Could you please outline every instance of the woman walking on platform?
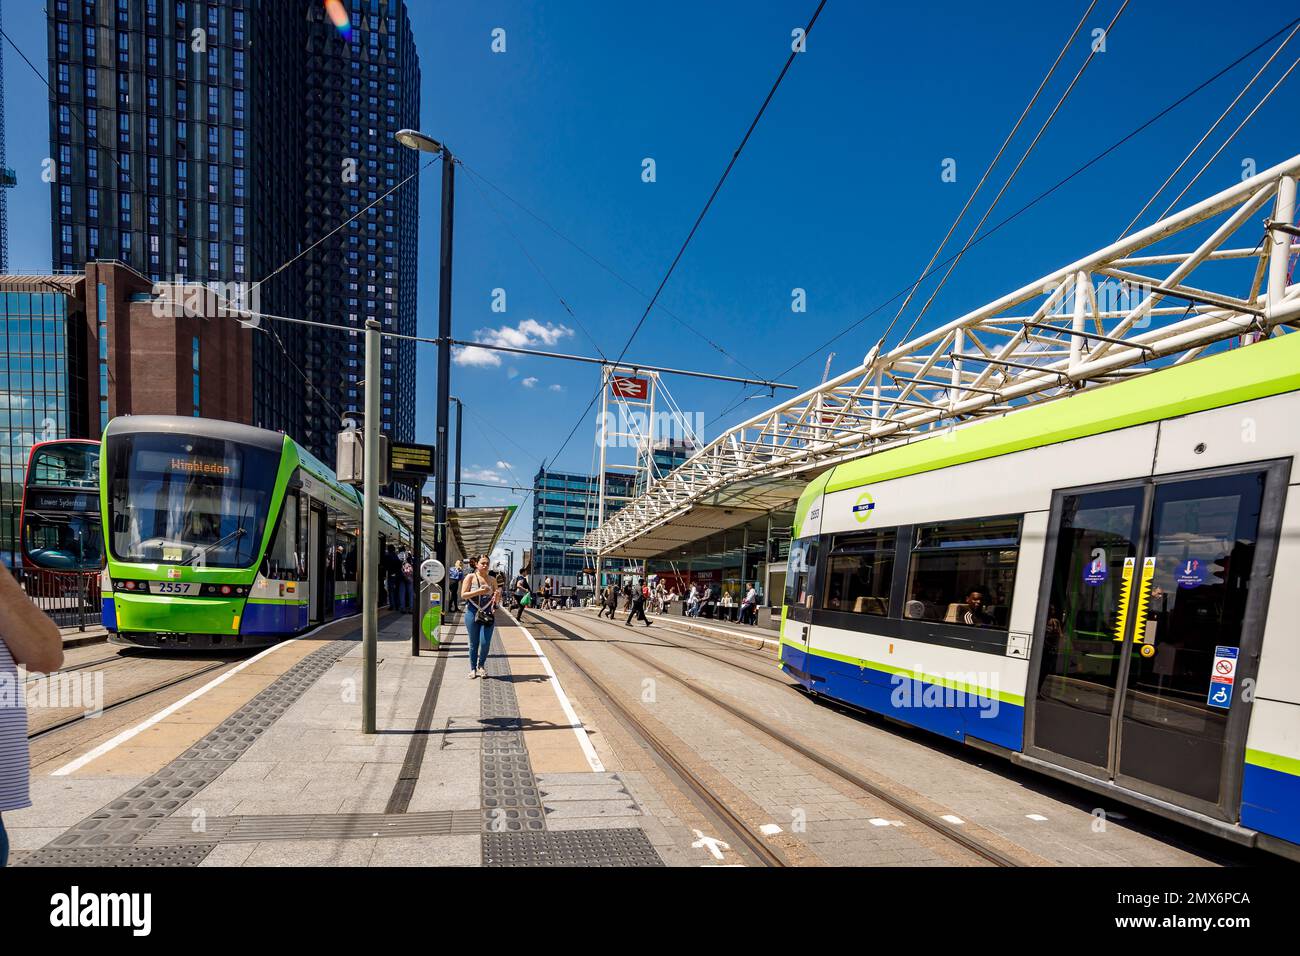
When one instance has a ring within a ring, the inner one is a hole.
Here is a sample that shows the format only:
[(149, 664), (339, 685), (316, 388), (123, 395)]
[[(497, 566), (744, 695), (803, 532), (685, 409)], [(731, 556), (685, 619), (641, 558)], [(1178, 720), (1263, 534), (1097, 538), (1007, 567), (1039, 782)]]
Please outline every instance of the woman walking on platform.
[(489, 571), (490, 564), (488, 555), (479, 555), (474, 571), (463, 579), (461, 586), (461, 596), (466, 608), (465, 619), (468, 636), (470, 678), (487, 677), (485, 665), (491, 644), (495, 619), (495, 611), (500, 599), (500, 593), (497, 580)]

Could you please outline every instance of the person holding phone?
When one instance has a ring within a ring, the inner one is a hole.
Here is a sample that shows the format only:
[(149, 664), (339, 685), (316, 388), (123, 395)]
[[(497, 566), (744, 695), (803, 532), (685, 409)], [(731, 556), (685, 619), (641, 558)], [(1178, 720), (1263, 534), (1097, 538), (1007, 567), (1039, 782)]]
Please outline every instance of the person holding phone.
[(490, 573), (489, 555), (483, 554), (477, 558), (473, 572), (463, 579), (461, 585), (461, 597), (466, 609), (465, 620), (468, 634), (470, 678), (486, 678), (486, 660), (490, 649), (495, 621), (495, 611), (500, 599), (499, 581)]

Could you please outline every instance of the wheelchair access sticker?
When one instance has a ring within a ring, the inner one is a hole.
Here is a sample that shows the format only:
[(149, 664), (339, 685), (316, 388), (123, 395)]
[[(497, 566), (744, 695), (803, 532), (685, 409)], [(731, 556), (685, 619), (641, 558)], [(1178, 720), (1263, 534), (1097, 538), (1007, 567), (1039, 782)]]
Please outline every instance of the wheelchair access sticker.
[(1239, 649), (1235, 647), (1216, 646), (1206, 705), (1223, 709), (1229, 709), (1232, 700)]

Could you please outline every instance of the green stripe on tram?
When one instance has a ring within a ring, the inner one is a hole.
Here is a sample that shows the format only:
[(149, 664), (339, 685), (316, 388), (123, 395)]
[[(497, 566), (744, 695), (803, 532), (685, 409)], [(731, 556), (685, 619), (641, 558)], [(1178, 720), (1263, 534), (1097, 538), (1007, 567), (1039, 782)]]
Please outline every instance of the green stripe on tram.
[(1246, 763), (1294, 776), (1300, 776), (1300, 759), (1258, 750), (1247, 748), (1245, 754)]
[(833, 468), (814, 479), (804, 490), (801, 494), (797, 504), (792, 530), (794, 539), (801, 537), (801, 528), (814, 501), (819, 500), (834, 472)]
[[(1163, 368), (1149, 375), (1018, 410), (1011, 414), (950, 432), (943, 441), (927, 440), (855, 459), (832, 469), (825, 491), (829, 493), (995, 457), (1293, 391), (1300, 390), (1300, 334), (1293, 333), (1182, 365)], [(795, 526), (796, 533), (818, 483), (814, 482), (801, 498)]]
[(1023, 707), (1025, 702), (1024, 697), (1010, 692), (990, 689), (974, 684), (953, 680), (936, 675), (809, 647), (805, 650), (802, 644), (783, 639), (782, 643), (802, 652), (815, 656), (891, 675), (898, 675), (930, 684), (935, 684), (971, 695), (994, 699), (1010, 704)]

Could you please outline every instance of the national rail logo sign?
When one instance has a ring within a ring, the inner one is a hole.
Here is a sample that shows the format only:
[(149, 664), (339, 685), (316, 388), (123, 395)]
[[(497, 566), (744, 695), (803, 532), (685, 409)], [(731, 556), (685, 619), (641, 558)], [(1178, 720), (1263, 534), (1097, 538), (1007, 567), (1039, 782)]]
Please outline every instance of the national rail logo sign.
[(610, 380), (612, 394), (617, 397), (640, 400), (646, 400), (648, 396), (648, 379), (639, 377), (613, 375)]
[(854, 516), (859, 523), (866, 523), (870, 518), (875, 506), (874, 500), (869, 493), (863, 492), (858, 498), (852, 509)]

